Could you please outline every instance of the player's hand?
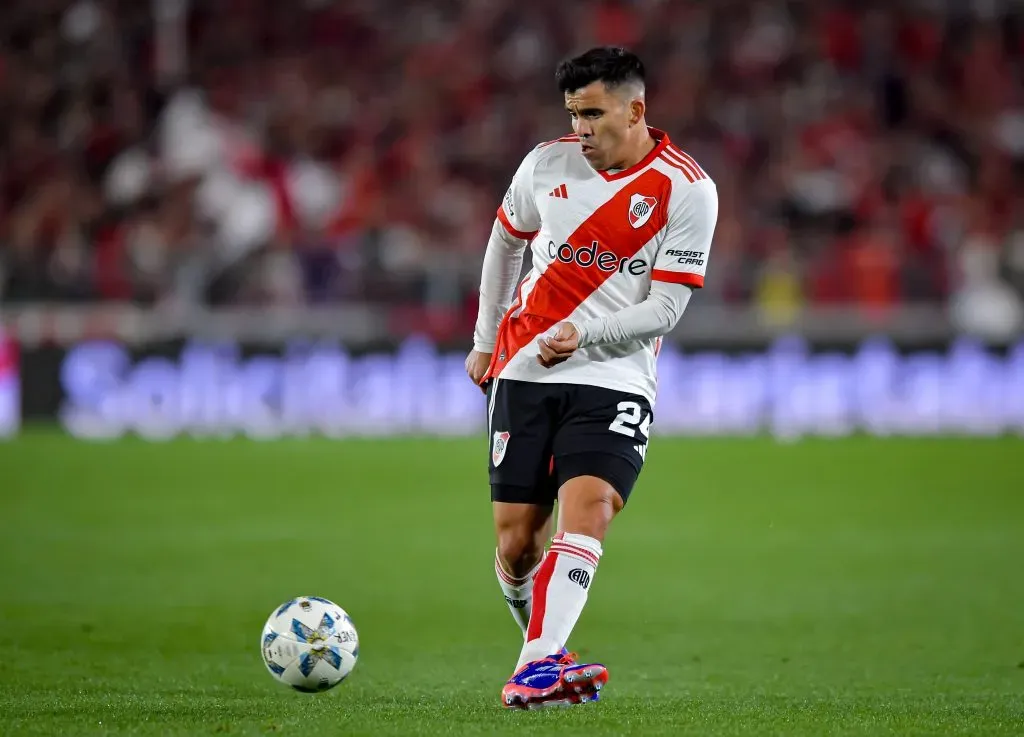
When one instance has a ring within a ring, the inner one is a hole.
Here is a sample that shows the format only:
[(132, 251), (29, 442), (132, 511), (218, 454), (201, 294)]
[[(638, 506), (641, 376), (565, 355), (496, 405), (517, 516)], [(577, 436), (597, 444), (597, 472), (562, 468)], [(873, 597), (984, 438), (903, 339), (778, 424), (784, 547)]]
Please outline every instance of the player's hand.
[(468, 355), (465, 361), (465, 369), (467, 374), (480, 389), (486, 394), (486, 388), (481, 386), (481, 382), (486, 374), (492, 358), (492, 353), (484, 353), (473, 349)]
[(579, 334), (573, 323), (563, 322), (557, 326), (555, 333), (551, 336), (538, 339), (540, 354), (537, 358), (538, 362), (547, 369), (567, 360), (578, 348)]

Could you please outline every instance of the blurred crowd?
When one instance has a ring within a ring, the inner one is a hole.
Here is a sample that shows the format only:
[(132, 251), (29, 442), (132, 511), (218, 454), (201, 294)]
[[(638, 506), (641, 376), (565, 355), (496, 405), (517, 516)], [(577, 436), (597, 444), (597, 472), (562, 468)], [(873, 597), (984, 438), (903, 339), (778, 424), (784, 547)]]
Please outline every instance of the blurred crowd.
[(718, 183), (721, 211), (702, 303), (756, 304), (781, 320), (803, 306), (853, 304), (881, 312), (904, 303), (943, 303), (994, 320), (1020, 320), (1024, 275), (1024, 4), (1010, 0), (835, 1), (515, 0), (5, 0), (0, 9), (0, 301), (129, 300), (145, 304), (311, 304), (371, 300), (409, 308), (409, 320), (423, 314), (472, 314), (482, 254), (495, 209), (520, 159), (535, 143), (564, 134), (571, 128), (552, 76), (558, 59), (597, 44), (625, 44), (647, 63), (649, 120), (698, 160)]

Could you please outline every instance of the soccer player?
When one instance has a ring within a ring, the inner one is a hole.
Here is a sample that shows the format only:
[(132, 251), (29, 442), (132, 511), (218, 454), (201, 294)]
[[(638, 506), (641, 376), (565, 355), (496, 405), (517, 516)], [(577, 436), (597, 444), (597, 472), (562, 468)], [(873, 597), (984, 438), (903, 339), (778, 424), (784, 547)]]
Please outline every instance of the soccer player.
[[(702, 286), (718, 210), (717, 188), (695, 160), (674, 145), (666, 133), (646, 125), (645, 68), (637, 55), (619, 48), (600, 47), (561, 63), (555, 73), (575, 134), (537, 145), (522, 161), (498, 210), (484, 258), (473, 350), (466, 359), (467, 374), (486, 391), (490, 442), (489, 474), (497, 543), (495, 569), (503, 594), (524, 636), (519, 660), (501, 695), (509, 709), (592, 702), (609, 677), (600, 663), (577, 663), (564, 647), (586, 603), (611, 521), (625, 506), (644, 462), (656, 391), (656, 360), (661, 338), (677, 324), (694, 289)], [(526, 245), (532, 252), (532, 270), (517, 286)], [(556, 499), (558, 504), (557, 530), (545, 555)]]

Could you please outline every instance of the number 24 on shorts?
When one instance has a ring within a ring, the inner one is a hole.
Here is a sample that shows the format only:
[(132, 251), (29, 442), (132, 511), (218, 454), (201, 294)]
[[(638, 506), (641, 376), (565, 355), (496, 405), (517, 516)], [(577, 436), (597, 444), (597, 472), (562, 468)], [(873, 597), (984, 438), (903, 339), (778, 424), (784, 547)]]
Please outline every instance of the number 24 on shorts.
[(644, 414), (643, 408), (636, 401), (622, 401), (617, 404), (618, 414), (609, 426), (609, 430), (636, 439), (638, 430), (645, 440), (649, 437), (649, 429), (651, 417), (650, 413)]

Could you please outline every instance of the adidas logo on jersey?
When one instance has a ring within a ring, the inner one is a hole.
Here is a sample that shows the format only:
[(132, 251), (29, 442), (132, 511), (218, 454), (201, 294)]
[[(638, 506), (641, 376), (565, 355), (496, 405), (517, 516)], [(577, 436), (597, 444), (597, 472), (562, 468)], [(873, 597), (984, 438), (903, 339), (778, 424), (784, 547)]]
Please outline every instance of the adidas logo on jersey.
[(563, 198), (568, 199), (567, 189), (565, 184), (562, 184), (558, 187), (557, 187), (549, 193), (549, 197)]
[(640, 456), (641, 460), (645, 460), (647, 446), (639, 444), (634, 446), (634, 448)]

